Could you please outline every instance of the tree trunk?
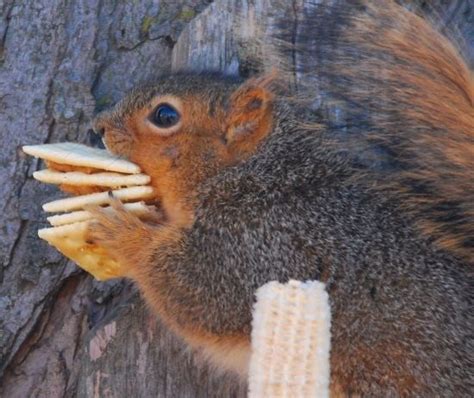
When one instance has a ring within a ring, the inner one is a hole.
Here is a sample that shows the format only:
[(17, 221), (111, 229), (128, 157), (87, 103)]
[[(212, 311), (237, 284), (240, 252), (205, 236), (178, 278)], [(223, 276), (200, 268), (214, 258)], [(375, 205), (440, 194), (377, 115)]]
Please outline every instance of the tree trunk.
[[(202, 364), (198, 354), (189, 353), (180, 340), (169, 332), (146, 308), (132, 284), (122, 280), (98, 283), (37, 237), (36, 231), (47, 224), (40, 205), (58, 196), (57, 189), (32, 180), (32, 173), (43, 167), (38, 161), (27, 157), (20, 151), (21, 145), (64, 141), (87, 142), (90, 120), (96, 112), (113, 104), (138, 82), (172, 70), (193, 69), (198, 70), (211, 69), (233, 74), (246, 73), (247, 46), (241, 45), (258, 30), (263, 36), (271, 34), (280, 18), (284, 17), (294, 41), (298, 43), (298, 23), (313, 5), (304, 0), (218, 0), (205, 9), (210, 0), (147, 0), (136, 2), (117, 2), (109, 0), (40, 0), (32, 2), (17, 0), (0, 0), (0, 226), (0, 324), (1, 380), (0, 395), (6, 397), (210, 397), (245, 396), (246, 387), (229, 376), (217, 375)], [(472, 65), (472, 43), (474, 35), (473, 9), (468, 1), (438, 1), (441, 19), (450, 26), (455, 24), (466, 39)]]

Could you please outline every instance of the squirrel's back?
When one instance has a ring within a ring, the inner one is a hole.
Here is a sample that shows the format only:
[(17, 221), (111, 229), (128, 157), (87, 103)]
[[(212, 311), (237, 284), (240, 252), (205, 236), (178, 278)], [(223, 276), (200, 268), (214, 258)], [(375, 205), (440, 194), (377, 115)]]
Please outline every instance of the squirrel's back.
[(376, 178), (379, 188), (388, 190), (403, 198), (403, 205), (419, 226), (421, 231), (435, 240), (442, 247), (470, 262), (474, 261), (474, 81), (473, 74), (454, 45), (428, 22), (392, 1), (355, 1), (348, 4), (342, 2), (329, 6), (317, 6), (301, 24), (297, 51), (298, 71), (303, 77), (299, 88), (305, 96), (314, 97), (322, 92), (326, 101), (334, 101), (344, 113), (332, 122), (336, 127), (332, 129), (359, 166), (370, 169), (369, 178)]

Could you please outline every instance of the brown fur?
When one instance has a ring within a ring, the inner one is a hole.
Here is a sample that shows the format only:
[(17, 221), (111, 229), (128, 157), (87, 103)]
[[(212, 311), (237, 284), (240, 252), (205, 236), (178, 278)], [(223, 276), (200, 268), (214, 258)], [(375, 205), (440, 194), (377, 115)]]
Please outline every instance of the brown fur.
[(231, 113), (226, 117), (227, 123), (226, 129), (227, 133), (226, 138), (229, 143), (229, 151), (237, 156), (239, 161), (246, 159), (255, 152), (259, 144), (270, 132), (273, 126), (273, 121), (272, 102), (274, 99), (274, 95), (268, 88), (275, 79), (276, 81), (276, 75), (272, 73), (261, 78), (251, 80), (232, 95), (230, 99), (231, 105)]
[[(193, 221), (193, 210), (196, 202), (197, 188), (203, 180), (215, 174), (223, 168), (238, 163), (254, 153), (259, 144), (272, 130), (272, 105), (273, 95), (269, 87), (274, 77), (270, 75), (263, 78), (250, 80), (237, 89), (230, 97), (228, 105), (215, 106), (206, 98), (197, 93), (178, 98), (165, 95), (156, 97), (141, 109), (125, 114), (123, 128), (128, 134), (125, 139), (123, 131), (113, 126), (113, 118), (107, 119), (107, 115), (100, 117), (96, 123), (96, 130), (104, 129), (107, 145), (113, 153), (128, 157), (141, 166), (145, 173), (151, 177), (151, 185), (155, 188), (157, 195), (165, 214), (174, 225), (182, 227), (190, 226)], [(163, 136), (148, 120), (148, 116), (158, 104), (175, 101), (182, 118), (177, 130)], [(133, 150), (129, 149), (132, 145), (124, 145), (129, 139), (134, 141)]]
[[(474, 78), (461, 56), (449, 41), (435, 30), (429, 28), (423, 19), (403, 9), (404, 18), (399, 19), (396, 23), (408, 25), (400, 29), (388, 29), (383, 40), (383, 46), (402, 62), (412, 66), (401, 74), (399, 69), (385, 69), (387, 81), (397, 85), (403, 84), (406, 88), (389, 93), (401, 106), (406, 104), (405, 117), (411, 120), (412, 125), (423, 130), (414, 136), (409, 145), (413, 146), (412, 152), (418, 167), (401, 171), (396, 177), (396, 188), (405, 199), (405, 205), (416, 214), (422, 209), (439, 207), (453, 201), (462, 203), (463, 225), (458, 229), (449, 221), (435, 216), (418, 218), (418, 222), (422, 230), (429, 236), (434, 236), (441, 246), (469, 260), (474, 262), (474, 246), (464, 246), (465, 239), (474, 238)], [(414, 182), (432, 183), (436, 191), (434, 195), (417, 195), (411, 188)], [(363, 18), (358, 29), (369, 30), (370, 18)], [(392, 9), (388, 8), (384, 17), (391, 17)], [(377, 65), (367, 65), (373, 72)], [(367, 45), (367, 51), (378, 49)], [(418, 67), (423, 73), (418, 73)]]
[[(357, 155), (376, 146), (389, 150), (389, 161), (396, 165), (378, 173), (379, 189), (387, 189), (402, 199), (404, 207), (426, 236), (432, 238), (443, 248), (470, 262), (474, 261), (474, 125), (474, 77), (459, 52), (449, 40), (437, 31), (425, 20), (393, 2), (356, 1), (357, 6), (364, 5), (364, 12), (355, 14), (348, 6), (341, 6), (335, 23), (327, 22), (336, 26), (344, 18), (350, 21), (336, 34), (331, 26), (321, 33), (308, 24), (308, 35), (313, 35), (317, 46), (331, 45), (335, 47), (327, 53), (316, 71), (323, 76), (322, 87), (337, 99), (347, 103), (348, 112), (356, 115), (355, 124), (361, 119), (365, 120), (368, 128), (350, 135), (353, 140), (352, 154)], [(308, 75), (314, 73), (314, 60), (303, 67)], [(377, 173), (371, 173), (368, 178), (377, 179)]]

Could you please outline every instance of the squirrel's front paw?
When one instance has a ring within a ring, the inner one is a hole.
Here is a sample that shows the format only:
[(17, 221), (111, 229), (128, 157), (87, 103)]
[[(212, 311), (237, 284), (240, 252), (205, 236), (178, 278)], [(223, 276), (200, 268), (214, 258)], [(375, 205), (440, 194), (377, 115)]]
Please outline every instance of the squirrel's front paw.
[[(146, 223), (135, 215), (128, 211), (118, 199), (111, 197), (111, 207), (106, 209), (97, 206), (87, 208), (88, 211), (92, 213), (94, 217), (88, 228), (87, 237), (87, 242), (91, 244), (96, 245), (105, 251), (107, 255), (119, 263), (124, 270), (126, 276), (133, 272), (133, 268), (144, 261), (143, 255), (148, 252), (145, 247), (152, 242), (155, 229), (159, 228)], [(144, 219), (156, 221), (160, 216), (150, 211), (150, 215), (144, 215)]]

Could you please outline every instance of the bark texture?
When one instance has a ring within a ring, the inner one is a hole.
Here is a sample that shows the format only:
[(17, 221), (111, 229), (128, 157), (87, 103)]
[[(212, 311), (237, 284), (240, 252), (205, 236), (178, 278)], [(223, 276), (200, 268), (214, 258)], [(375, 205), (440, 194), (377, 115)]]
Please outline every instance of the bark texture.
[[(0, 0), (0, 208), (0, 397), (149, 397), (210, 397), (245, 396), (246, 387), (227, 376), (219, 376), (200, 364), (199, 355), (192, 354), (149, 313), (132, 285), (127, 281), (95, 282), (36, 236), (37, 229), (46, 225), (40, 204), (58, 197), (56, 189), (34, 181), (31, 174), (43, 166), (37, 161), (24, 156), (20, 149), (22, 145), (64, 141), (87, 142), (89, 123), (95, 112), (113, 104), (129, 89), (138, 82), (171, 70), (219, 70), (230, 74), (247, 73), (248, 44), (257, 32), (264, 37), (272, 33), (283, 16), (294, 42), (298, 43), (298, 23), (317, 2), (301, 0), (217, 0), (207, 7), (211, 0), (200, 0), (117, 2), (109, 0), (40, 0), (33, 2), (18, 0)], [(472, 2), (464, 1), (433, 1), (442, 22), (465, 39), (471, 65), (473, 64), (474, 12)], [(414, 3), (426, 7), (425, 2), (401, 1), (412, 7)], [(299, 60), (290, 54), (287, 62), (296, 64)]]

